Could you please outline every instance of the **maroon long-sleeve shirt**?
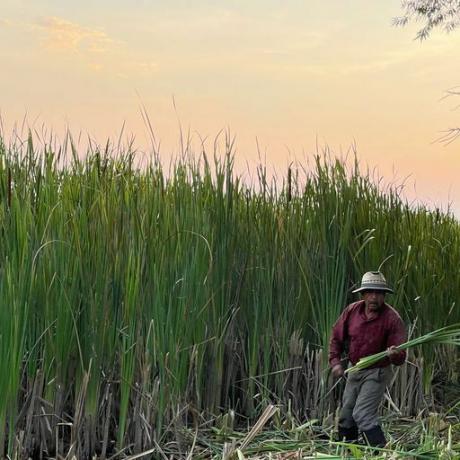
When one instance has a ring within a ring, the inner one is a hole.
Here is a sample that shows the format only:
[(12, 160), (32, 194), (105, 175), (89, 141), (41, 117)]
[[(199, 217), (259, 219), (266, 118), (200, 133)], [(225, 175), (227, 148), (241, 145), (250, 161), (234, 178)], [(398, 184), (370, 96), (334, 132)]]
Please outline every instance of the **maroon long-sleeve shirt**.
[[(407, 336), (405, 326), (400, 316), (394, 308), (385, 303), (379, 311), (369, 320), (365, 314), (365, 302), (362, 300), (351, 304), (344, 310), (333, 327), (329, 350), (329, 362), (332, 367), (341, 362), (342, 353), (348, 349), (348, 359), (354, 365), (362, 358), (385, 350), (392, 345), (399, 345), (407, 340)], [(390, 364), (400, 365), (404, 363), (406, 358), (406, 351), (401, 351), (391, 358), (384, 358), (372, 367), (384, 367)]]

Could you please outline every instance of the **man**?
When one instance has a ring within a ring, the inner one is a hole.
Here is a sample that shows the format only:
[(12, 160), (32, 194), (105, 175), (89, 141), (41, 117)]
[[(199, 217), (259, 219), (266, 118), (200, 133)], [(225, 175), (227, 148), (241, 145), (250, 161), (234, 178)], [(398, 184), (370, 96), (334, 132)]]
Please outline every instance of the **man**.
[(362, 300), (351, 304), (344, 310), (333, 327), (329, 350), (329, 361), (334, 377), (344, 376), (344, 368), (341, 363), (342, 353), (347, 350), (349, 360), (353, 366), (363, 357), (387, 350), (387, 356), (372, 367), (349, 374), (346, 382), (339, 421), (339, 439), (348, 442), (356, 442), (360, 431), (369, 445), (382, 448), (386, 443), (385, 437), (378, 420), (378, 409), (387, 384), (391, 376), (390, 364), (400, 365), (405, 362), (406, 353), (394, 348), (407, 340), (405, 326), (399, 314), (385, 302), (385, 294), (394, 292), (388, 286), (382, 272), (366, 272), (362, 279), (361, 286), (352, 293), (362, 293)]

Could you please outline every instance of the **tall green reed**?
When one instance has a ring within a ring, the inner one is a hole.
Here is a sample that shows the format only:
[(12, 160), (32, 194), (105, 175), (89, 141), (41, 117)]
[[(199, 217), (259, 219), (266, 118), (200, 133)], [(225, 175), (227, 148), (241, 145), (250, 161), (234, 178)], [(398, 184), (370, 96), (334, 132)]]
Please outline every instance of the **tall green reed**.
[[(332, 325), (346, 304), (356, 298), (350, 293), (365, 271), (381, 267), (397, 294), (387, 300), (398, 308), (406, 322), (416, 322), (420, 333), (460, 320), (455, 304), (460, 292), (457, 265), (460, 250), (458, 222), (452, 215), (406, 204), (397, 189), (382, 190), (354, 163), (351, 167), (327, 155), (317, 155), (310, 170), (291, 167), (281, 187), (260, 167), (257, 184), (247, 184), (233, 172), (232, 143), (227, 141), (223, 158), (216, 153), (211, 163), (205, 153), (198, 159), (177, 159), (166, 172), (156, 158), (148, 166), (136, 167), (133, 151), (111, 153), (109, 147), (96, 148), (81, 160), (74, 144), (68, 141), (68, 154), (45, 148), (43, 152), (30, 141), (23, 146), (0, 147), (0, 222), (3, 238), (0, 250), (0, 354), (9, 372), (0, 374), (0, 429), (4, 437), (8, 433), (10, 453), (16, 431), (24, 426), (24, 421), (15, 417), (27, 400), (39, 369), (46, 375), (42, 398), (51, 402), (56, 416), (49, 419), (52, 433), (71, 415), (82, 413), (78, 423), (73, 425), (77, 451), (84, 456), (101, 448), (104, 437), (117, 438), (119, 447), (132, 443), (137, 451), (150, 446), (153, 438), (162, 440), (168, 424), (192, 423), (198, 413), (210, 416), (232, 408), (244, 417), (255, 417), (267, 400), (293, 406), (299, 415), (311, 413), (318, 402), (302, 394), (315, 386), (310, 379), (323, 380), (328, 365), (325, 358)], [(426, 360), (425, 385), (427, 392), (434, 373), (448, 357), (427, 347), (421, 351)], [(31, 429), (40, 432), (39, 418)], [(322, 349), (322, 359), (311, 353)]]

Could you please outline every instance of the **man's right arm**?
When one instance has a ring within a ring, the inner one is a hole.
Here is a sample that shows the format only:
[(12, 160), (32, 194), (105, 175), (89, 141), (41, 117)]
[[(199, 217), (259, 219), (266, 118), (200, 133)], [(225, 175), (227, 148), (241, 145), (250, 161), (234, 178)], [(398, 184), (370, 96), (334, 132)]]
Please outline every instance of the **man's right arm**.
[(340, 316), (332, 328), (332, 332), (330, 341), (329, 346), (329, 363), (332, 369), (334, 376), (338, 377), (343, 375), (344, 370), (341, 361), (342, 354), (344, 350), (344, 346), (346, 335), (346, 321), (348, 310), (347, 308)]

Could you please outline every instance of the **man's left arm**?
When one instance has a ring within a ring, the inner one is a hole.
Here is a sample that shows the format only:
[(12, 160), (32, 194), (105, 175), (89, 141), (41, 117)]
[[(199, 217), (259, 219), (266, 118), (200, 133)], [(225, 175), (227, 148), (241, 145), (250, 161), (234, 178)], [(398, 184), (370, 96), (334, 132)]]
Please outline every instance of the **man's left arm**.
[(393, 323), (388, 336), (387, 341), (387, 350), (389, 359), (392, 364), (397, 365), (401, 365), (405, 363), (406, 357), (406, 350), (398, 350), (394, 347), (396, 347), (407, 341), (407, 334), (406, 329), (404, 323), (399, 316)]

